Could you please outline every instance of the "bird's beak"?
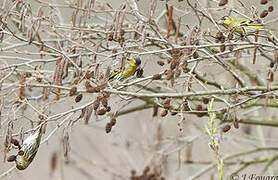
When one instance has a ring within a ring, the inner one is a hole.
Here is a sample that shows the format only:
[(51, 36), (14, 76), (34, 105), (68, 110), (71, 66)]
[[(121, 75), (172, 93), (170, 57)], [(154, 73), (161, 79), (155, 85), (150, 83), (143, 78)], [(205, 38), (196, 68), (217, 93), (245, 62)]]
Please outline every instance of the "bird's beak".
[(224, 19), (220, 19), (217, 23), (219, 25), (223, 25), (224, 23)]

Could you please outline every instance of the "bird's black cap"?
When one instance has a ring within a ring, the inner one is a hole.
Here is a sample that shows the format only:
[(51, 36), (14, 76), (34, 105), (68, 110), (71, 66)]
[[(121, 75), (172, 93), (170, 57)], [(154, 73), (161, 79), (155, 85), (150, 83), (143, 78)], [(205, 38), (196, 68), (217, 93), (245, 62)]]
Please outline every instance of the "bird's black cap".
[(135, 59), (136, 63), (137, 66), (138, 64), (138, 67), (141, 63), (141, 59), (138, 57), (133, 58)]

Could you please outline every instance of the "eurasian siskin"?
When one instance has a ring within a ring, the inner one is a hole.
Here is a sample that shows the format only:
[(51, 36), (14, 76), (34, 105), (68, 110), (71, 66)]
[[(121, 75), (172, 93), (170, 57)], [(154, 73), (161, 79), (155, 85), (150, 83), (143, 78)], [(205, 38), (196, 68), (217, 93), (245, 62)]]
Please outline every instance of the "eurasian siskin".
[(138, 67), (141, 63), (141, 59), (137, 57), (134, 58), (132, 55), (131, 57), (127, 59), (123, 68), (123, 70), (122, 70), (118, 68), (116, 69), (110, 74), (109, 79), (110, 80), (115, 78), (118, 79), (122, 80), (127, 78), (133, 75), (136, 71)]
[(35, 131), (34, 133), (29, 136), (24, 140), (23, 145), (19, 151), (17, 155), (15, 160), (17, 169), (22, 170), (26, 169), (30, 164), (33, 160), (37, 152), (40, 145), (41, 138), (42, 132), (42, 125), (40, 125)]

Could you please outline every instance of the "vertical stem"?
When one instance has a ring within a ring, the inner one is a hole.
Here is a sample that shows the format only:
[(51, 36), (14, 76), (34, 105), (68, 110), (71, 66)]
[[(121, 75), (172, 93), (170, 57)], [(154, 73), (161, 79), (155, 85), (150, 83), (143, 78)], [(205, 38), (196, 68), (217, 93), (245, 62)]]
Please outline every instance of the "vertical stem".
[(167, 39), (169, 39), (170, 33), (172, 26), (172, 20), (173, 10), (173, 6), (170, 6), (169, 14), (168, 19), (168, 28), (167, 35)]

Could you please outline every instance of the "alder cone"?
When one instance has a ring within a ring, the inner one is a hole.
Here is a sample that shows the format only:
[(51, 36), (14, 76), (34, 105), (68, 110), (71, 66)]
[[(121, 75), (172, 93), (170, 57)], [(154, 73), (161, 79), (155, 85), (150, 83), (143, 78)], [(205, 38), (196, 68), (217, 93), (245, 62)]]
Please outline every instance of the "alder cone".
[(233, 123), (234, 126), (237, 130), (239, 127), (239, 125), (238, 120), (235, 120)]
[(155, 74), (154, 76), (153, 74), (152, 80), (157, 80), (161, 79), (162, 75), (160, 74)]
[(222, 130), (224, 133), (229, 131), (231, 128), (231, 126), (229, 125), (225, 125), (227, 126), (224, 126)]
[(173, 78), (174, 76), (174, 72), (172, 70), (168, 70), (167, 73), (166, 81), (167, 80), (169, 80)]
[(228, 0), (220, 0), (219, 4), (217, 5), (219, 6), (223, 6), (227, 4), (228, 2)]
[(82, 94), (78, 94), (80, 95), (76, 96), (75, 101), (77, 103), (81, 101), (83, 96)]
[(113, 127), (116, 123), (116, 118), (113, 118), (110, 120), (110, 123)]
[(107, 112), (106, 111), (103, 107), (101, 110), (100, 108), (97, 112), (97, 115), (103, 115)]
[(165, 63), (162, 61), (157, 61), (157, 64), (161, 65), (159, 66), (164, 66)]
[(76, 94), (77, 92), (77, 87), (72, 87), (69, 93), (69, 96), (72, 96)]
[(264, 10), (260, 15), (260, 18), (263, 18), (267, 16), (268, 14), (268, 10)]
[(267, 4), (268, 2), (268, 0), (261, 0), (260, 4)]
[(106, 133), (110, 133), (112, 129), (112, 124), (110, 122), (106, 124), (105, 129)]
[(223, 43), (220, 47), (220, 51), (223, 52), (225, 51), (226, 47)]

